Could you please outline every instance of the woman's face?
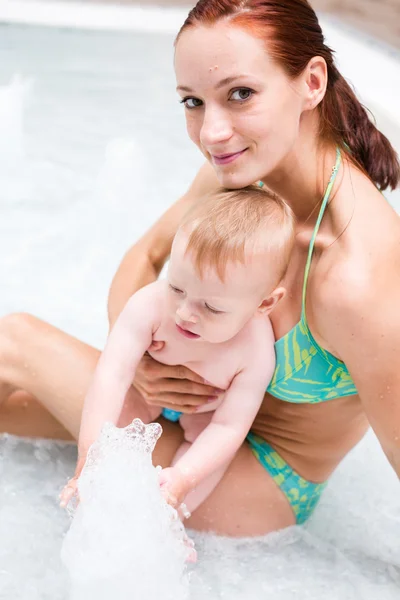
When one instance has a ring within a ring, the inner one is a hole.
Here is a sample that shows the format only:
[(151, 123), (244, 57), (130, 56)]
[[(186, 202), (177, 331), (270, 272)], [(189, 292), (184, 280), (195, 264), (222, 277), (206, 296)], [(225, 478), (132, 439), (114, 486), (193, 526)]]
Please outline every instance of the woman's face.
[(269, 56), (262, 41), (253, 37), (240, 28), (219, 23), (211, 27), (200, 26), (188, 29), (181, 36), (176, 46), (175, 65), (177, 88), (185, 107), (187, 128), (190, 138), (213, 165), (222, 186), (230, 188), (241, 188), (263, 178), (283, 167), (298, 137), (301, 117), (305, 103), (305, 86), (301, 79), (292, 80), (285, 73)]

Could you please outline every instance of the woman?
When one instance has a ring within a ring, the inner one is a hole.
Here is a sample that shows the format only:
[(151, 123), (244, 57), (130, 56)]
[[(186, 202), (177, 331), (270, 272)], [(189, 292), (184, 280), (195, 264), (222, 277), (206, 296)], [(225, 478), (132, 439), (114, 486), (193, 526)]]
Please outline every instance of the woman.
[[(187, 207), (214, 187), (240, 188), (259, 180), (289, 202), (297, 217), (297, 237), (289, 269), (283, 284), (290, 292), (272, 316), (276, 340), (277, 370), (247, 442), (241, 448), (218, 487), (191, 517), (189, 527), (240, 536), (264, 534), (308, 519), (331, 473), (371, 424), (393, 468), (400, 476), (400, 375), (396, 364), (400, 353), (400, 320), (397, 313), (400, 302), (400, 222), (379, 191), (398, 184), (399, 160), (387, 139), (375, 127), (334, 64), (331, 51), (325, 44), (315, 13), (305, 0), (284, 0), (280, 3), (257, 0), (201, 0), (189, 15), (177, 39), (175, 62), (178, 90), (184, 103), (189, 136), (208, 159), (185, 196), (167, 211), (155, 225), (127, 252), (113, 281), (109, 297), (109, 318), (111, 327), (131, 293), (156, 278), (167, 258), (176, 228)], [(82, 403), (100, 352), (28, 315), (14, 315), (3, 319), (0, 328), (2, 399), (18, 389), (36, 398), (76, 439), (78, 433)], [(132, 420), (131, 399), (140, 392), (148, 402), (188, 413), (215, 392), (188, 369), (164, 366), (145, 356), (121, 414), (121, 426)], [(164, 432), (154, 461), (167, 466), (183, 438), (179, 425), (163, 421)]]

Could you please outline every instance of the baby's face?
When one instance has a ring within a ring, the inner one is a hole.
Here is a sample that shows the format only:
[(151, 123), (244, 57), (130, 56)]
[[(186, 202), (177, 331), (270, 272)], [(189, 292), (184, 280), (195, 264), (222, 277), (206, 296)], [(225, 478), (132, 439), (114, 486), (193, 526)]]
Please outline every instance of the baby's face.
[[(188, 339), (206, 341), (212, 343), (222, 343), (234, 337), (255, 314), (265, 297), (265, 280), (268, 265), (263, 265), (264, 277), (260, 269), (260, 265), (228, 264), (224, 283), (220, 280), (216, 272), (211, 268), (204, 271), (202, 280), (198, 275), (190, 255), (185, 256), (186, 240), (184, 234), (177, 234), (172, 249), (168, 272), (168, 305), (179, 332)], [(261, 279), (264, 285), (260, 285)]]

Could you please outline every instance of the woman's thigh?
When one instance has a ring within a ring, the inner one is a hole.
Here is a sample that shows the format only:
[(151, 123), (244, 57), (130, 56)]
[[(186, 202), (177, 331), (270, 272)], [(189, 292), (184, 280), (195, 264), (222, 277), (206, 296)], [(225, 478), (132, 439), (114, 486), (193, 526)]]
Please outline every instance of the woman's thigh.
[[(7, 386), (17, 390), (22, 390), (28, 394), (25, 398), (27, 405), (26, 413), (39, 416), (40, 412), (36, 400), (74, 437), (77, 438), (84, 399), (100, 354), (98, 350), (86, 344), (45, 322), (30, 315), (20, 314), (6, 317), (0, 320), (0, 383), (6, 382)], [(19, 403), (11, 397), (0, 409), (0, 420), (2, 410), (8, 410), (8, 420), (22, 418)], [(36, 435), (34, 431), (30, 435)]]
[[(47, 323), (30, 315), (20, 314), (0, 319), (0, 430), (20, 435), (56, 438), (58, 433), (64, 439), (77, 439), (84, 400), (96, 367), (100, 351)], [(148, 407), (136, 390), (132, 386), (126, 397), (119, 425), (128, 425), (136, 416), (148, 423), (160, 414), (160, 410)], [(7, 396), (11, 390), (17, 390), (1, 402), (1, 387)]]
[(74, 438), (56, 418), (33, 396), (23, 391), (17, 391), (5, 400), (0, 407), (0, 433), (7, 433), (18, 436), (29, 437), (36, 437), (59, 440), (65, 440), (72, 441)]
[[(185, 523), (190, 528), (201, 531), (210, 531), (223, 535), (241, 537), (263, 535), (295, 524), (295, 517), (287, 499), (270, 476), (257, 460), (245, 442), (238, 452), (218, 485), (210, 495)], [(183, 433), (179, 425), (160, 419), (164, 433), (157, 444), (153, 459), (155, 465), (159, 464), (164, 467), (169, 465), (183, 440)]]

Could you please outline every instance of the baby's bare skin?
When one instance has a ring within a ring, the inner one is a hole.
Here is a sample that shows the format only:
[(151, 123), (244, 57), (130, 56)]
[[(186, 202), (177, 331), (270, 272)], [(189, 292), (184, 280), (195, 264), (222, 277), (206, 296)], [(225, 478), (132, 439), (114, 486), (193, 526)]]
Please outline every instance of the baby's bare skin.
[[(218, 482), (246, 437), (261, 405), (275, 366), (274, 337), (268, 314), (284, 294), (283, 288), (274, 288), (272, 283), (278, 279), (274, 269), (265, 269), (265, 255), (249, 254), (243, 262), (228, 262), (223, 279), (211, 266), (201, 274), (197, 271), (192, 256), (187, 253), (187, 234), (179, 229), (173, 244), (167, 280), (156, 281), (141, 289), (130, 298), (112, 330), (98, 364), (93, 381), (85, 400), (79, 440), (79, 458), (75, 476), (76, 481), (82, 469), (88, 449), (97, 437), (104, 422), (109, 421), (117, 423), (138, 364), (146, 351), (159, 362), (168, 365), (184, 365), (214, 387), (216, 391), (210, 402), (196, 410), (201, 414), (186, 415), (181, 422), (186, 439), (176, 453), (172, 468), (164, 470), (160, 478), (160, 484), (171, 504), (178, 505), (189, 495), (189, 507), (192, 511), (206, 498)], [(161, 413), (161, 407), (149, 406), (137, 392), (135, 414), (145, 421), (155, 420)], [(154, 342), (163, 342), (162, 348), (156, 351), (151, 349)]]
[[(261, 314), (253, 317), (235, 337), (222, 343), (215, 344), (200, 340), (186, 338), (178, 329), (175, 322), (167, 315), (162, 315), (160, 323), (153, 336), (153, 341), (160, 341), (165, 343), (161, 350), (147, 352), (156, 360), (164, 364), (185, 366), (201, 376), (218, 390), (227, 390), (234, 376), (248, 366), (254, 353), (258, 352), (265, 344), (266, 338), (273, 346), (273, 337), (271, 325), (268, 317)], [(167, 285), (167, 281), (160, 281), (153, 284), (152, 292), (162, 305)], [(198, 412), (213, 411), (221, 402), (223, 394), (218, 400), (210, 404), (199, 407)], [(266, 357), (266, 364), (271, 360), (272, 354)]]

